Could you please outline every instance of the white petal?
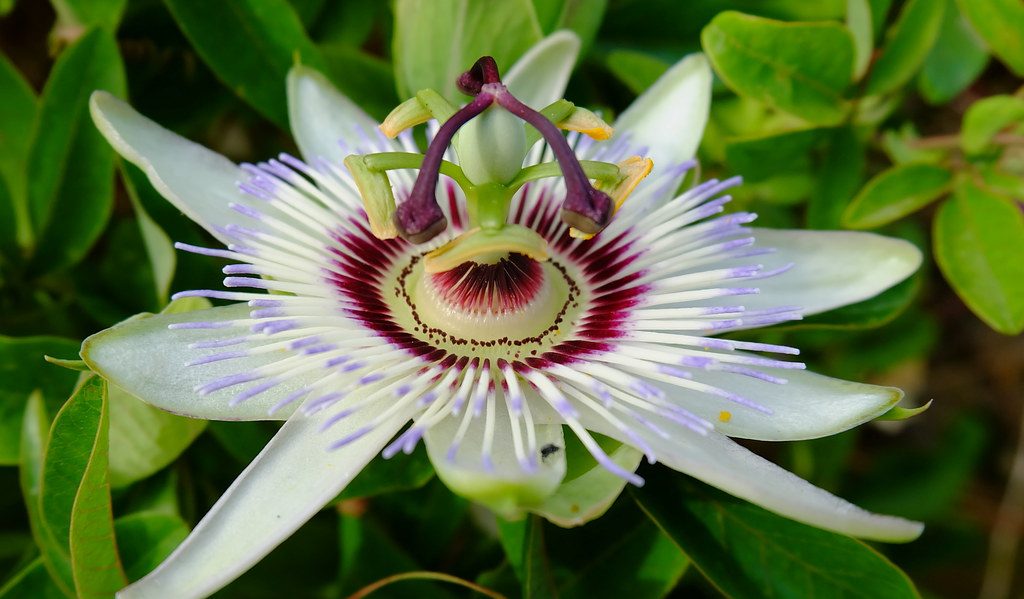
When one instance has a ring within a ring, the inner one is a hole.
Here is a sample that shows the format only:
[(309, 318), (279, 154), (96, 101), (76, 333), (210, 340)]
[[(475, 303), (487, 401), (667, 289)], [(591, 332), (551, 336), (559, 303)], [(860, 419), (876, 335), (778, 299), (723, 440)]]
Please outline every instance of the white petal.
[[(867, 539), (895, 542), (909, 541), (918, 537), (924, 528), (922, 524), (901, 518), (870, 513), (813, 485), (737, 444), (725, 436), (712, 431), (703, 436), (660, 418), (654, 418), (655, 423), (669, 434), (669, 440), (645, 430), (638, 430), (657, 453), (658, 460), (671, 467), (782, 516), (824, 529)], [(581, 421), (588, 428), (628, 443), (619, 432), (591, 412), (581, 409)]]
[(200, 145), (186, 139), (164, 128), (137, 112), (127, 104), (105, 92), (94, 92), (90, 100), (90, 110), (96, 126), (116, 151), (145, 172), (154, 188), (186, 215), (223, 242), (229, 241), (218, 228), (233, 223), (251, 226), (252, 222), (231, 208), (231, 202), (254, 206), (250, 197), (238, 190), (237, 183), (249, 178), (239, 167), (226, 158)]
[(168, 329), (168, 325), (186, 322), (221, 322), (248, 318), (250, 308), (244, 304), (176, 314), (140, 315), (87, 338), (83, 343), (82, 357), (94, 371), (139, 399), (166, 411), (194, 418), (222, 420), (258, 420), (285, 419), (294, 409), (294, 405), (268, 416), (271, 406), (308, 381), (299, 379), (281, 384), (232, 407), (228, 403), (243, 387), (220, 390), (203, 397), (194, 390), (196, 386), (258, 367), (278, 358), (270, 354), (220, 361), (194, 366), (185, 365), (208, 352), (243, 350), (247, 345), (241, 344), (223, 348), (202, 350), (188, 348), (191, 343), (230, 338), (250, 334), (247, 328), (187, 329)]
[(731, 437), (771, 441), (784, 441), (817, 438), (842, 432), (880, 416), (897, 404), (904, 394), (899, 389), (858, 383), (829, 377), (806, 371), (756, 367), (757, 371), (788, 380), (784, 385), (737, 374), (692, 370), (693, 378), (750, 400), (771, 411), (767, 414), (724, 398), (685, 389), (662, 382), (654, 382), (670, 400), (713, 423), (717, 431)]
[[(592, 459), (589, 459), (593, 466), (574, 478), (562, 482), (555, 493), (531, 511), (562, 527), (572, 527), (582, 525), (603, 515), (621, 493), (627, 483), (624, 479), (612, 473)], [(627, 471), (635, 471), (643, 457), (643, 452), (627, 445), (621, 445), (608, 454), (612, 461)]]
[(551, 34), (530, 48), (508, 71), (503, 77), (503, 82), (518, 99), (535, 109), (540, 109), (563, 97), (567, 83), (580, 50), (580, 41), (577, 35), (570, 31), (562, 30)]
[(341, 491), (401, 427), (411, 414), (409, 410), (398, 414), (364, 436), (337, 450), (329, 450), (328, 444), (357, 430), (390, 406), (385, 402), (379, 402), (341, 421), (326, 433), (319, 430), (322, 421), (330, 415), (326, 412), (310, 418), (298, 413), (291, 418), (257, 457), (234, 482), (181, 545), (152, 573), (118, 593), (119, 599), (161, 597), (205, 597), (215, 592), (250, 568), (289, 536)]
[(774, 253), (732, 261), (725, 264), (761, 264), (768, 270), (793, 265), (787, 272), (766, 279), (738, 281), (733, 286), (760, 288), (760, 294), (719, 299), (721, 305), (741, 303), (748, 309), (762, 309), (786, 306), (798, 306), (806, 316), (868, 299), (904, 280), (917, 270), (923, 258), (919, 249), (907, 241), (863, 232), (759, 229), (753, 229), (757, 247), (774, 248)]
[(290, 127), (301, 152), (307, 161), (312, 162), (321, 157), (339, 166), (348, 154), (360, 153), (359, 148), (367, 145), (367, 140), (375, 138), (378, 143), (397, 150), (397, 145), (382, 138), (377, 129), (378, 123), (332, 85), (325, 76), (310, 67), (298, 65), (290, 69), (287, 79), (287, 92)]
[[(615, 137), (627, 137), (630, 147), (639, 149), (647, 148), (646, 155), (654, 160), (654, 169), (651, 176), (642, 185), (651, 186), (667, 169), (693, 158), (700, 143), (710, 110), (712, 75), (708, 60), (700, 53), (687, 56), (673, 66), (639, 97), (630, 106), (614, 123)], [(682, 174), (675, 177), (681, 180)]]
[(485, 505), (507, 517), (519, 517), (525, 507), (537, 505), (556, 490), (566, 471), (564, 443), (561, 424), (536, 425), (537, 448), (553, 445), (559, 449), (542, 459), (536, 455), (536, 472), (527, 472), (517, 459), (513, 443), (511, 422), (506, 410), (502, 407), (496, 414), (490, 469), (485, 468), (482, 458), (484, 450), (484, 414), (471, 423), (452, 461), (448, 454), (462, 416), (450, 416), (427, 431), (425, 441), (429, 456), (439, 477), (454, 492)]

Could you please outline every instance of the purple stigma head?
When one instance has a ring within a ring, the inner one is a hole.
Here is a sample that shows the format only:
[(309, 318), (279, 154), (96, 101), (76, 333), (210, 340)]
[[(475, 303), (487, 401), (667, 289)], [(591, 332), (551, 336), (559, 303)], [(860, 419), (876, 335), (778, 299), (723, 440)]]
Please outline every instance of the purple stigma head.
[(478, 95), (485, 84), (501, 82), (498, 68), (494, 59), (490, 56), (483, 56), (475, 62), (471, 68), (459, 76), (456, 82), (457, 87), (462, 93), (474, 97)]

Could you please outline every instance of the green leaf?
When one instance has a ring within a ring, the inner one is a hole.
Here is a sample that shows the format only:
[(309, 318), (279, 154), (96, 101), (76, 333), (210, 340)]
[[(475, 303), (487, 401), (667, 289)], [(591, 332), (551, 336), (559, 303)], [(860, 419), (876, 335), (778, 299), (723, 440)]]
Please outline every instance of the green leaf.
[(868, 78), (865, 95), (874, 95), (892, 92), (907, 83), (921, 67), (937, 39), (942, 22), (945, 3), (937, 0), (909, 0), (903, 7), (899, 18), (887, 33), (885, 43), (878, 58), (874, 63)]
[(639, 95), (647, 89), (671, 66), (664, 61), (648, 54), (631, 50), (613, 50), (607, 55), (605, 64), (610, 71), (635, 94)]
[(57, 14), (58, 22), (57, 28), (66, 28), (71, 29), (80, 28), (87, 29), (93, 26), (99, 26), (112, 33), (116, 31), (128, 0), (50, 0)]
[(33, 270), (43, 272), (72, 265), (82, 258), (102, 232), (109, 218), (113, 205), (113, 151), (89, 119), (88, 97), (97, 88), (123, 97), (125, 91), (125, 79), (116, 42), (108, 31), (94, 29), (61, 55), (54, 67), (43, 93), (28, 168), (29, 178), (33, 183), (28, 190), (28, 202), (36, 237)]
[(925, 61), (918, 80), (918, 88), (924, 98), (932, 104), (943, 104), (951, 100), (967, 88), (982, 72), (988, 62), (989, 54), (984, 43), (969, 25), (966, 19), (961, 13), (954, 0), (943, 0), (946, 4), (941, 28), (937, 40)]
[(33, 123), (36, 115), (37, 99), (32, 89), (4, 55), (0, 55), (0, 87), (3, 91), (4, 100), (0, 104), (0, 186), (6, 187), (9, 210), (0, 206), (0, 217), (0, 250), (12, 253), (17, 245), (26, 246), (31, 243), (32, 233), (26, 201), (27, 185), (27, 164)]
[(502, 2), (490, 2), (486, 0), (396, 0), (394, 7), (395, 25), (393, 56), (399, 96), (406, 98), (425, 88), (433, 89), (452, 102), (462, 103), (466, 99), (455, 87), (455, 79), (483, 55), (492, 55), (500, 69), (506, 70), (532, 45), (541, 39), (541, 30), (531, 0), (509, 0)]
[(349, 46), (338, 43), (319, 47), (329, 67), (327, 73), (338, 86), (348, 97), (366, 110), (372, 116), (382, 121), (392, 109), (400, 103), (395, 91), (394, 74), (390, 64)]
[(854, 48), (849, 32), (838, 23), (787, 23), (727, 11), (716, 16), (702, 32), (702, 44), (717, 72), (727, 84), (738, 93), (764, 102), (816, 124), (829, 125), (839, 123), (845, 116), (849, 107), (843, 95), (853, 72)]
[(581, 46), (580, 55), (584, 57), (592, 44), (602, 22), (609, 0), (533, 0), (533, 4), (537, 14), (537, 19), (545, 35), (561, 29), (567, 29), (576, 33), (581, 38)]
[(954, 289), (975, 314), (995, 330), (1008, 335), (1015, 335), (1024, 330), (1024, 261), (1020, 260), (1020, 250), (1024, 245), (1024, 216), (1017, 202), (977, 187), (973, 182), (965, 182), (959, 185), (953, 198), (942, 205), (934, 222), (933, 238), (935, 255), (940, 269)]
[(1015, 198), (1024, 198), (1024, 177), (1001, 170), (999, 166), (995, 165), (979, 165), (979, 169), (981, 178), (980, 184), (985, 188), (995, 192), (995, 193)]
[(874, 37), (872, 23), (871, 7), (868, 0), (846, 0), (846, 26), (850, 31), (854, 46), (855, 55), (853, 79), (858, 80), (865, 74), (870, 63), (874, 48)]
[(745, 181), (754, 182), (763, 181), (781, 174), (807, 171), (810, 167), (810, 154), (827, 132), (821, 129), (804, 129), (733, 140), (726, 145), (726, 155), (730, 168), (735, 172), (743, 175)]
[(421, 488), (434, 476), (434, 471), (426, 452), (422, 447), (418, 447), (411, 455), (399, 454), (389, 459), (374, 460), (356, 476), (353, 480), (334, 501), (369, 497), (393, 492)]
[(659, 599), (666, 596), (676, 586), (690, 563), (678, 547), (630, 501), (617, 502), (607, 515), (583, 527), (568, 529), (546, 526), (545, 542), (555, 568), (557, 593), (564, 599), (589, 599), (595, 597), (628, 597), (632, 599)]
[(186, 538), (190, 531), (188, 526), (179, 516), (158, 512), (138, 512), (118, 518), (114, 523), (117, 543), (128, 580), (135, 581), (143, 577), (154, 569)]
[(325, 71), (325, 64), (316, 47), (307, 35), (297, 14), (285, 0), (221, 0), (214, 2), (199, 0), (165, 0), (166, 5), (181, 29), (203, 60), (229, 88), (263, 115), (283, 128), (289, 126), (285, 94), (285, 77), (295, 60), (321, 71)]
[(811, 194), (808, 204), (807, 217), (808, 227), (815, 229), (840, 229), (842, 214), (849, 202), (861, 187), (866, 165), (866, 145), (861, 136), (851, 127), (842, 127), (831, 132), (821, 163), (818, 169), (817, 190)]
[(115, 386), (109, 386), (110, 418), (110, 480), (113, 487), (122, 487), (149, 476), (170, 464), (185, 450), (206, 427), (207, 421), (182, 417), (154, 408)]
[(905, 311), (920, 291), (922, 278), (920, 274), (916, 274), (872, 298), (808, 317), (791, 325), (785, 324), (772, 328), (797, 330), (810, 329), (834, 329), (853, 330), (877, 328), (890, 322)]
[(73, 341), (55, 337), (37, 337), (17, 338), (0, 336), (0, 426), (0, 465), (14, 465), (19, 463), (19, 439), (26, 402), (34, 390), (40, 390), (46, 405), (51, 412), (55, 412), (70, 393), (77, 378), (77, 374), (46, 363), (43, 356), (47, 354), (64, 355), (76, 355), (79, 344)]
[(998, 95), (982, 99), (971, 104), (964, 116), (961, 134), (961, 146), (967, 155), (974, 155), (982, 153), (989, 149), (989, 144), (998, 132), (1006, 128), (1024, 121), (1024, 99), (1018, 97), (1005, 95)]
[(161, 305), (166, 302), (176, 267), (176, 255), (172, 241), (159, 225), (146, 211), (139, 197), (137, 183), (132, 176), (143, 177), (139, 169), (129, 170), (122, 164), (120, 171), (123, 182), (137, 219), (140, 232), (145, 245), (153, 275), (156, 296)]
[(1024, 76), (1024, 37), (1021, 33), (1024, 29), (1024, 5), (1018, 0), (957, 0), (959, 7), (975, 29), (988, 44), (990, 51), (1019, 76)]
[(875, 599), (919, 597), (908, 577), (885, 558), (867, 545), (854, 539), (818, 529), (783, 518), (689, 478), (663, 468), (649, 477), (644, 488), (632, 491), (640, 506), (692, 561), (705, 577), (723, 593), (732, 598), (789, 597), (861, 597)]
[(50, 422), (41, 393), (37, 391), (30, 397), (24, 413), (20, 447), (19, 481), (23, 499), (25, 503), (31, 530), (37, 546), (42, 546), (45, 541), (41, 527), (40, 510), (40, 491), (42, 474), (43, 456), (50, 426)]
[(69, 565), (74, 590), (80, 596), (109, 596), (127, 583), (118, 558), (114, 534), (107, 468), (108, 450), (108, 416), (106, 387), (101, 378), (93, 376), (85, 380), (56, 416), (51, 429), (43, 464), (40, 505), (45, 543), (41, 548), (48, 562), (59, 565), (55, 572), (60, 576), (67, 576), (64, 566)]
[(39, 557), (32, 561), (24, 568), (13, 576), (0, 590), (0, 599), (66, 599), (67, 595), (55, 583), (46, 568), (43, 558)]
[(522, 575), (523, 595), (524, 599), (539, 598), (559, 598), (544, 541), (543, 519), (536, 516), (530, 516), (524, 529), (524, 534), (522, 542)]
[(873, 177), (853, 200), (843, 214), (842, 223), (846, 228), (865, 229), (880, 227), (910, 214), (942, 196), (950, 190), (952, 175), (946, 168), (928, 164), (906, 164), (893, 167)]

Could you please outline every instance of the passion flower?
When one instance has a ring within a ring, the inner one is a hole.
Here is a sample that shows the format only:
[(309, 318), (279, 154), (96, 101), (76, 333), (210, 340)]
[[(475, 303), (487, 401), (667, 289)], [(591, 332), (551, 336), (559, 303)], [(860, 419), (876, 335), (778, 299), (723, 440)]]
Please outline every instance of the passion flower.
[[(502, 80), (493, 61), (483, 60), (459, 79), (460, 88), (474, 97), (460, 110), (425, 91), (396, 110), (381, 129), (315, 71), (297, 66), (287, 78), (291, 120), (304, 159), (288, 156), (241, 167), (154, 124), (111, 96), (98, 92), (91, 101), (94, 120), (115, 149), (144, 170), (160, 193), (226, 245), (222, 250), (178, 244), (180, 249), (230, 260), (222, 288), (178, 293), (237, 303), (202, 311), (135, 318), (87, 339), (82, 356), (93, 369), (146, 402), (176, 413), (213, 420), (284, 419), (286, 424), (177, 549), (155, 572), (121, 592), (122, 597), (200, 596), (212, 593), (245, 571), (327, 503), (380, 451), (385, 458), (423, 443), (447, 486), (512, 518), (525, 510), (553, 514), (566, 470), (566, 435), (576, 438), (608, 476), (582, 520), (598, 514), (626, 483), (644, 483), (634, 471), (642, 455), (788, 517), (827, 529), (878, 540), (910, 540), (921, 532), (921, 524), (868, 513), (775, 466), (729, 439), (794, 440), (830, 435), (878, 417), (900, 400), (901, 392), (806, 373), (795, 348), (719, 338), (720, 333), (783, 322), (871, 297), (908, 276), (920, 263), (918, 250), (904, 242), (861, 233), (756, 230), (753, 213), (724, 211), (736, 179), (705, 181), (679, 194), (707, 117), (711, 75), (703, 56), (690, 56), (675, 66), (615, 122), (614, 132), (596, 116), (559, 99), (579, 44), (571, 35), (557, 34), (533, 49)], [(426, 155), (404, 129), (434, 119)], [(608, 455), (605, 436), (637, 451)], [(527, 152), (537, 130), (544, 139)], [(567, 142), (557, 128), (576, 131)]]

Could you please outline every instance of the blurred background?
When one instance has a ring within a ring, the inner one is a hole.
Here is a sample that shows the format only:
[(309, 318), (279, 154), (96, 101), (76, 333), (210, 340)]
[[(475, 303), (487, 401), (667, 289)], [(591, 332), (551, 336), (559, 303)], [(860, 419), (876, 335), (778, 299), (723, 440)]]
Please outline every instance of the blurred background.
[[(1024, 4), (1016, 0), (763, 0), (525, 0), (512, 3), (533, 29), (513, 20), (489, 25), (479, 38), (511, 40), (508, 62), (542, 35), (563, 27), (577, 31), (585, 45), (565, 97), (613, 118), (677, 59), (706, 47), (716, 71), (715, 98), (700, 154), (704, 176), (745, 175), (733, 208), (756, 211), (760, 226), (875, 230), (915, 242), (926, 256), (920, 273), (877, 298), (789, 326), (756, 332), (756, 340), (800, 346), (809, 368), (832, 376), (902, 387), (907, 409), (933, 402), (926, 412), (904, 421), (874, 423), (824, 440), (750, 446), (810, 481), (871, 510), (925, 521), (928, 527), (919, 542), (878, 547), (913, 579), (924, 597), (1024, 597), (1024, 557), (1018, 549), (1024, 518), (1024, 338), (1024, 177)], [(221, 263), (171, 250), (170, 240), (207, 245), (205, 234), (159, 197), (140, 172), (116, 159), (88, 118), (87, 96), (96, 88), (109, 89), (164, 126), (239, 161), (256, 161), (296, 148), (288, 132), (283, 82), (294, 57), (321, 69), (367, 112), (380, 119), (420, 82), (402, 70), (414, 53), (439, 51), (395, 41), (426, 14), (442, 20), (453, 3), (355, 0), (92, 0), (0, 0), (0, 439), (0, 588), (0, 597), (26, 596), (23, 577), (39, 554), (22, 497), (27, 399), (36, 391), (50, 420), (66, 399), (79, 373), (40, 360), (41, 354), (75, 360), (81, 339), (135, 314), (162, 310), (171, 291), (219, 287)], [(228, 597), (337, 597), (396, 572), (426, 569), (447, 572), (517, 596), (521, 591), (498, 536), (481, 532), (482, 516), (438, 482), (422, 453), (368, 470), (335, 509), (322, 512), (269, 558), (218, 595)], [(145, 573), (180, 540), (274, 432), (273, 424), (164, 421), (149, 412), (111, 409), (110, 439), (112, 496), (118, 543), (129, 578)], [(595, 546), (626, 552), (614, 542), (635, 529), (657, 535), (626, 493), (607, 516), (577, 531), (542, 524), (561, 595), (615, 596), (615, 582), (595, 574), (615, 569), (595, 556)], [(696, 569), (673, 562), (647, 589), (621, 589), (642, 596), (719, 596)], [(758, 81), (751, 66), (768, 55), (798, 82), (792, 94)], [(418, 582), (389, 586), (380, 596), (468, 596), (457, 587)], [(735, 55), (734, 40), (750, 41), (748, 55)], [(131, 431), (156, 431), (147, 440)], [(812, 81), (812, 95), (798, 81)]]

